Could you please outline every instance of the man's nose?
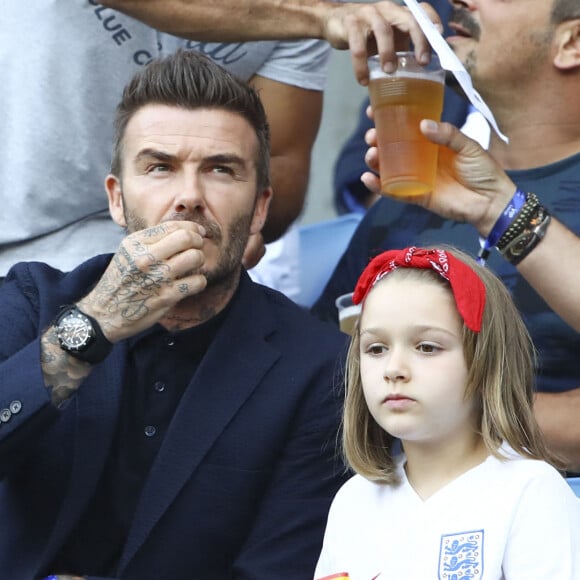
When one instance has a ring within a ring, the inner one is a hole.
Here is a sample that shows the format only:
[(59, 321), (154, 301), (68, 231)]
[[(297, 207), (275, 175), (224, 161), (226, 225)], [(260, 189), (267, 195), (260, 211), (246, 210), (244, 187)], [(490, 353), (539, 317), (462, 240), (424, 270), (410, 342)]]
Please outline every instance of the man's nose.
[(202, 182), (198, 175), (184, 175), (182, 180), (175, 186), (178, 188), (175, 197), (174, 208), (177, 213), (188, 212), (202, 209), (206, 206), (205, 198), (205, 194)]

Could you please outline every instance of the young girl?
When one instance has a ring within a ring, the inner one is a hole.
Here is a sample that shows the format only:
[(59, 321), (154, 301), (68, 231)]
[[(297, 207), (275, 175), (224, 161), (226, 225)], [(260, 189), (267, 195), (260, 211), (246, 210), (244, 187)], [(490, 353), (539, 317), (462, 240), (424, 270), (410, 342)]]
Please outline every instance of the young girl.
[(357, 474), (340, 489), (331, 507), (322, 551), (315, 573), (316, 579), (385, 580), (477, 579), (490, 580), (580, 580), (580, 502), (554, 466), (559, 464), (546, 448), (533, 415), (534, 354), (529, 336), (511, 297), (501, 281), (462, 252), (439, 249), (411, 248), (384, 252), (369, 263), (356, 285), (354, 301), (363, 307), (348, 353), (342, 447), (347, 461)]

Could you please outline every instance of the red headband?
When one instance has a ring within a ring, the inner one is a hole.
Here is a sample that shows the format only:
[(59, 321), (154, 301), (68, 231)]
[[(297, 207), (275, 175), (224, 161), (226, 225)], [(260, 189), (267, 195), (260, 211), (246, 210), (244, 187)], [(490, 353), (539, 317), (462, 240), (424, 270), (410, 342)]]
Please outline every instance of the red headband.
[(363, 271), (356, 285), (353, 298), (355, 304), (362, 302), (376, 283), (386, 275), (398, 268), (433, 269), (449, 282), (456, 304), (457, 308), (467, 327), (476, 333), (480, 331), (486, 296), (485, 286), (477, 274), (466, 264), (446, 251), (438, 249), (427, 250), (415, 247), (411, 247), (399, 250), (390, 250), (382, 253), (373, 259)]

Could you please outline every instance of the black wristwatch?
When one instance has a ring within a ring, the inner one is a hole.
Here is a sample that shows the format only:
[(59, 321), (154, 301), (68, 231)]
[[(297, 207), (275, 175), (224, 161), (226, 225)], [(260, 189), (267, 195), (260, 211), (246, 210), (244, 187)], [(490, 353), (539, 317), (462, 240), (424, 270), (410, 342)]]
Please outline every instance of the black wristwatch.
[(67, 305), (62, 308), (53, 324), (61, 348), (77, 359), (92, 364), (96, 364), (104, 360), (111, 350), (113, 345), (104, 335), (97, 321), (83, 312), (74, 305)]

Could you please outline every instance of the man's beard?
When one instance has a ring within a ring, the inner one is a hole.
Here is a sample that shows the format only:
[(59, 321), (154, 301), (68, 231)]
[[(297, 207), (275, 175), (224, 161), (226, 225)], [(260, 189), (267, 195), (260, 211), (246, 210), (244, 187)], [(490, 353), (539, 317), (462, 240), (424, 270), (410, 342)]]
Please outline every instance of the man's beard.
[[(452, 14), (449, 19), (451, 22), (461, 26), (472, 39), (476, 41), (479, 41), (481, 34), (481, 29), (479, 25), (466, 8), (461, 7), (453, 10)], [(476, 68), (476, 54), (472, 49), (463, 59), (463, 64), (465, 68), (472, 77), (472, 81)], [(451, 81), (450, 86), (460, 92)]]
[[(247, 215), (238, 215), (228, 229), (227, 244), (223, 245), (224, 236), (218, 224), (209, 220), (197, 212), (176, 212), (163, 221), (190, 221), (202, 225), (206, 231), (207, 241), (215, 246), (219, 251), (219, 261), (210, 271), (203, 266), (200, 271), (206, 278), (208, 287), (220, 286), (235, 282), (242, 262), (242, 258), (249, 238), (253, 211)], [(127, 232), (131, 233), (150, 227), (155, 224), (147, 224), (145, 220), (135, 212), (127, 209), (124, 202), (124, 214)]]

